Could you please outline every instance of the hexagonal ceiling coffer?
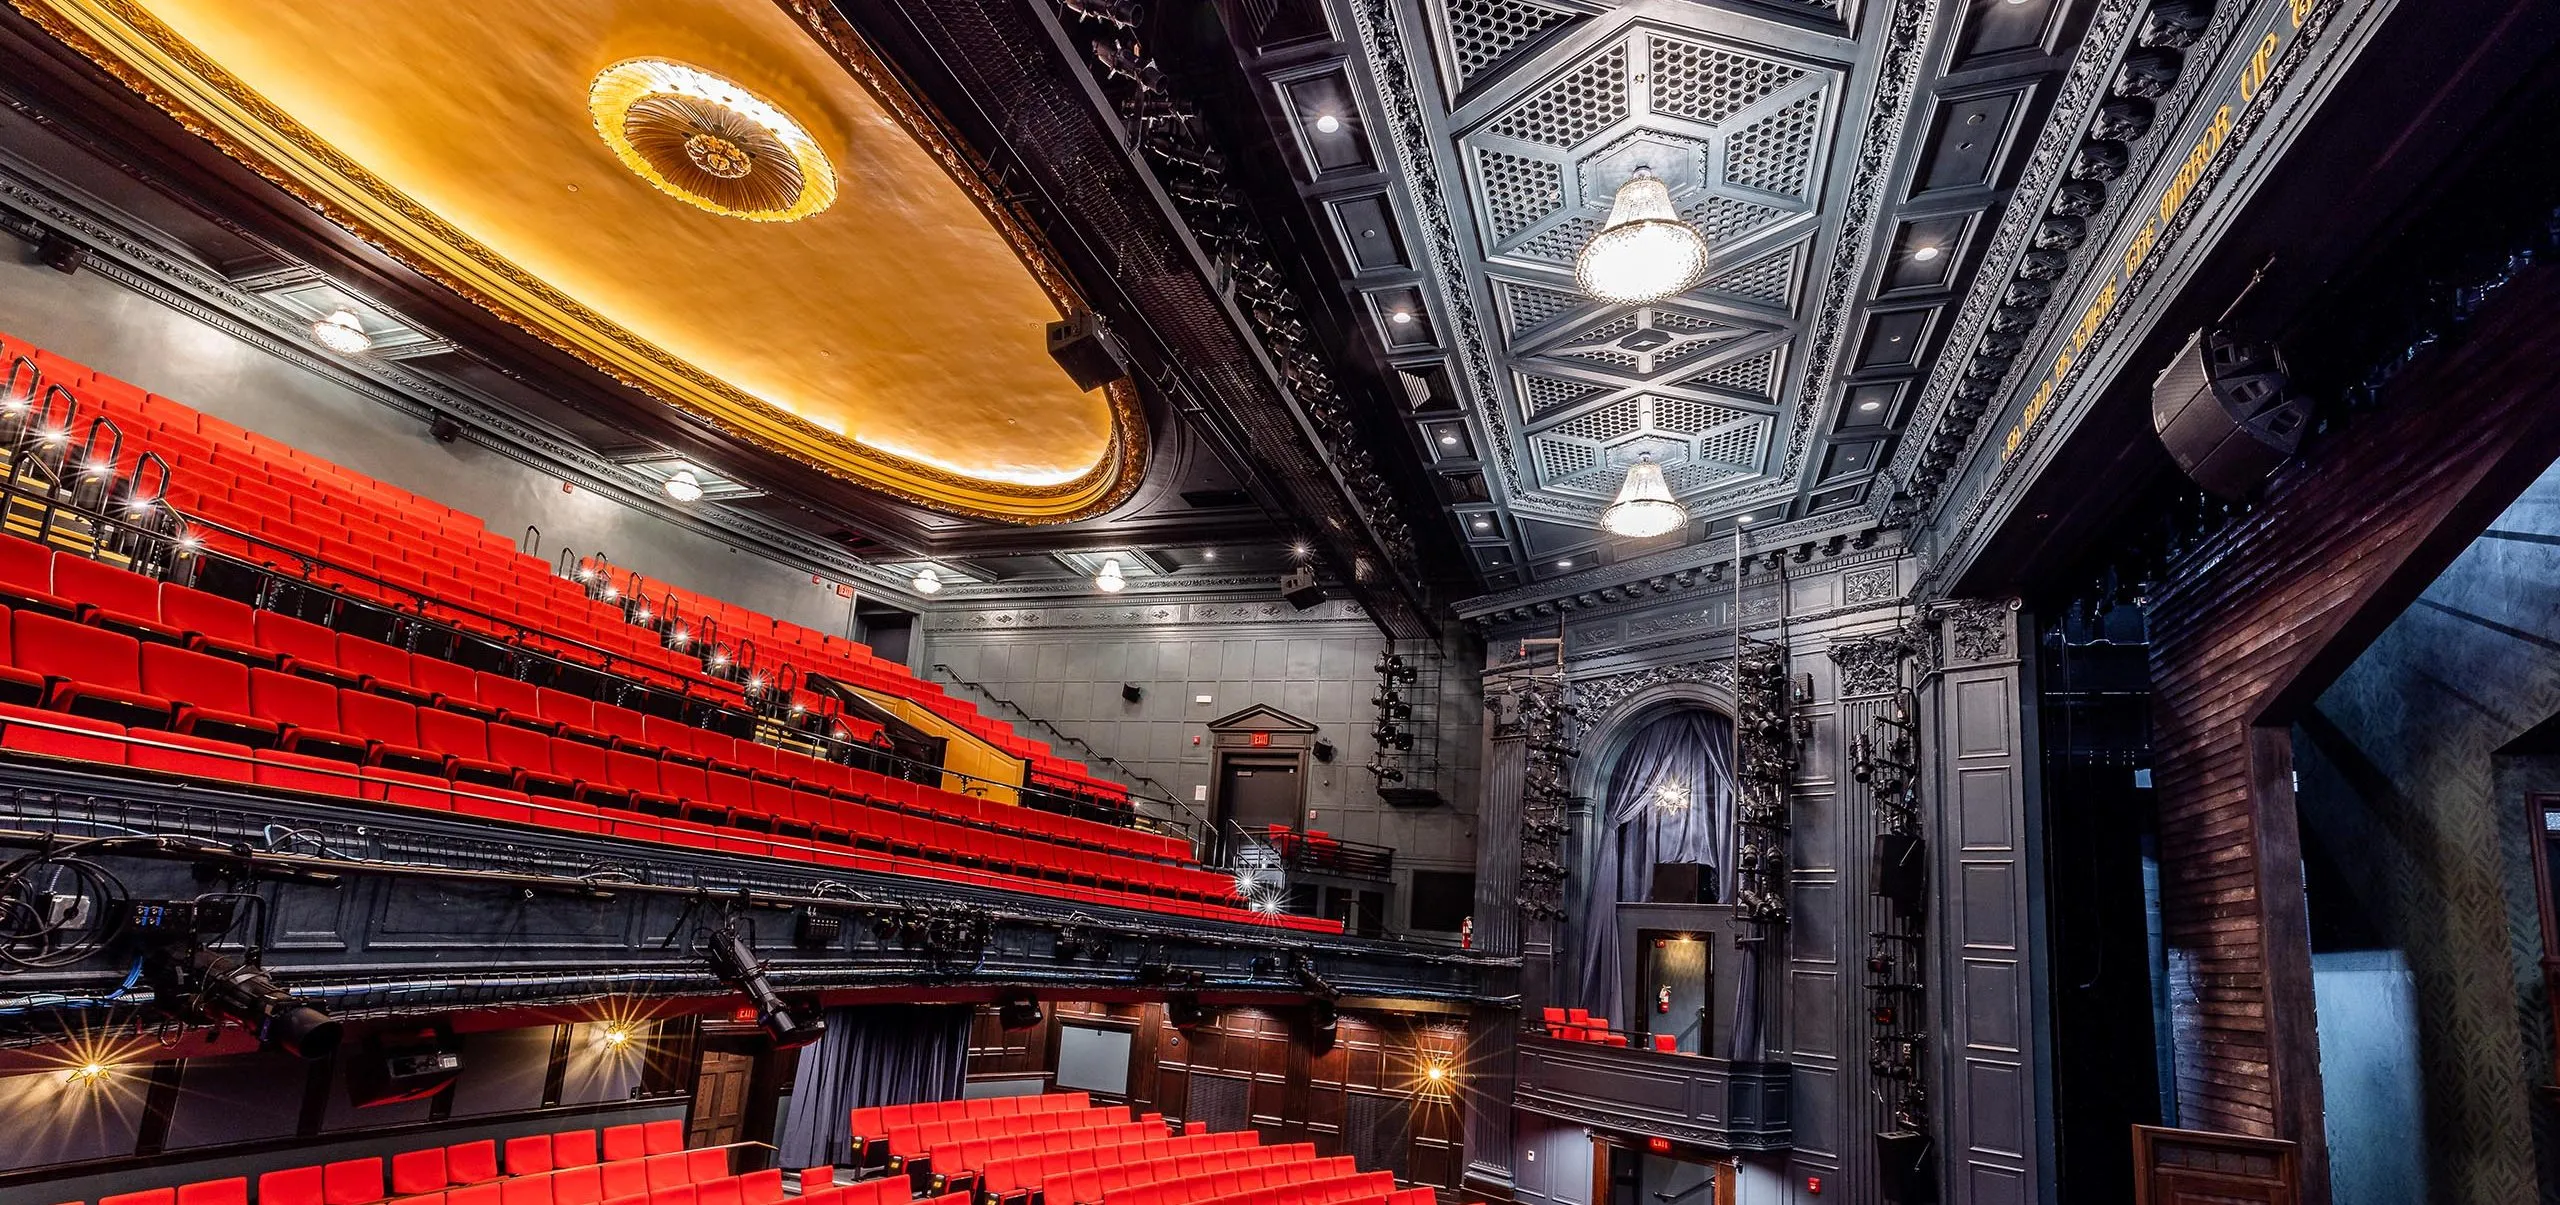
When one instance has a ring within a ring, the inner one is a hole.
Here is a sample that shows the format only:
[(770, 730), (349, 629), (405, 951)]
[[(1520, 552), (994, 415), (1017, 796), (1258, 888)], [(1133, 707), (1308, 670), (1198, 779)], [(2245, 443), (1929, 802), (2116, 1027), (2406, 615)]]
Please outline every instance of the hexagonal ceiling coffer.
[(1707, 145), (1701, 141), (1660, 132), (1647, 131), (1631, 134), (1581, 160), (1577, 171), (1583, 204), (1606, 211), (1618, 191), (1639, 167), (1647, 168), (1668, 186), (1676, 202), (1702, 188), (1706, 180)]

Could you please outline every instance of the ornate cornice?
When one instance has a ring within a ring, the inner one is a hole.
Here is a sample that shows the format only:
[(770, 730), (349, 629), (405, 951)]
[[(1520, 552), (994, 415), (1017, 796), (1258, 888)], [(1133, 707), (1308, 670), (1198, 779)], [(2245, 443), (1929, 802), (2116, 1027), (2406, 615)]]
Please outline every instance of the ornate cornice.
[(1127, 628), (1168, 628), (1253, 626), (1301, 626), (1313, 624), (1366, 624), (1365, 612), (1350, 600), (1333, 600), (1301, 613), (1282, 601), (1263, 597), (1207, 601), (1138, 601), (1108, 605), (1065, 605), (1042, 607), (941, 609), (926, 614), (925, 631), (947, 635), (1033, 631)]
[[(1963, 510), (1950, 521), (1943, 508), (1954, 498), (1941, 499), (1935, 522), (1946, 532), (1924, 573), (1924, 592), (1949, 579), (1958, 557), (1989, 536), (1987, 526), (2013, 486), (2021, 487), (2043, 468), (2044, 458), (2026, 453), (2045, 447), (2075, 425), (2074, 419), (2099, 393), (2077, 387), (2107, 359), (2094, 351), (2057, 384), (2056, 411), (2030, 429), (2016, 454), (2005, 457), (1968, 497)], [(2316, 45), (2325, 65), (2356, 40), (2342, 37), (2321, 46), (2322, 36), (2341, 5), (2334, 0), (2318, 0), (2299, 34), (2270, 66), (2258, 94), (2284, 96), (2283, 105), (2252, 106), (2240, 112), (2223, 141), (2237, 152), (2215, 157), (2193, 183), (2190, 196), (2205, 196), (2233, 173), (2255, 168), (2270, 152), (2269, 146), (2253, 142), (2249, 135), (2273, 119), (2281, 129), (2299, 127), (2291, 117), (2274, 117), (2280, 107), (2289, 116), (2305, 102), (2305, 93), (2286, 94)], [(2191, 247), (2184, 256), (2154, 254), (2124, 280), (2120, 295), (2130, 300), (2142, 291), (2170, 264), (2194, 264), (2204, 252)], [(2200, 218), (2205, 206), (2184, 205), (2160, 228), (2159, 245), (2168, 247)], [(2130, 322), (2141, 307), (2121, 300), (2096, 330), (2093, 348)], [(2202, 88), (2212, 73), (2192, 70), (2181, 81), (2182, 87)], [(2226, 23), (2217, 19), (2216, 32), (2227, 37)], [(1986, 429), (1974, 450), (1989, 445)]]
[[(1699, 587), (1707, 570), (1733, 562), (1732, 542), (1728, 535), (1555, 579), (1463, 601), (1452, 608), (1462, 619), (1502, 622), (1506, 614), (1549, 603), (1547, 611), (1586, 609)], [(1873, 530), (1866, 515), (1799, 521), (1752, 533), (1744, 543), (1743, 558), (1747, 562), (1779, 553), (1798, 566), (1820, 560), (1825, 570), (1863, 565), (1901, 554), (1901, 536)]]

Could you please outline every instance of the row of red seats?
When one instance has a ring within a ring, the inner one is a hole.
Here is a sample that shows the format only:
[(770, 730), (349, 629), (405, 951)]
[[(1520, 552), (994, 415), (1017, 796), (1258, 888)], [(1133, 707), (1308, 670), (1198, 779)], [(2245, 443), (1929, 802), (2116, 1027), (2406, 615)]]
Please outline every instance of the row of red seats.
[[(937, 1148), (983, 1137), (1024, 1136), (1067, 1131), (1089, 1131), (1130, 1121), (1126, 1108), (1104, 1106), (1079, 1109), (1054, 1109), (1024, 1113), (1017, 1116), (963, 1117), (914, 1122), (889, 1128), (884, 1145), (892, 1171), (924, 1160)], [(1161, 1116), (1156, 1118), (1159, 1133), (1162, 1129)]]
[(1396, 1189), (1392, 1174), (1383, 1171), (1337, 1177), (1320, 1181), (1296, 1183), (1250, 1189), (1185, 1205), (1431, 1205), (1437, 1195), (1429, 1188)]
[[(857, 793), (870, 801), (1048, 840), (1180, 861), (1164, 837), (1002, 805), (734, 738), (672, 720), (483, 672), (271, 611), (253, 611), (245, 604), (16, 538), (0, 535), (0, 598), (150, 640), (166, 641), (255, 667), (278, 669), (394, 698), (655, 757)], [(249, 730), (273, 736), (268, 726), (250, 725)], [(146, 685), (134, 689), (176, 698)]]
[(857, 687), (915, 701), (942, 718), (1027, 763), (1034, 778), (1099, 801), (1126, 806), (1128, 799), (1127, 787), (1092, 775), (1086, 767), (1057, 756), (1048, 745), (1022, 736), (1009, 725), (986, 715), (972, 704), (952, 697), (938, 685), (915, 678), (904, 665), (875, 657), (863, 646), (680, 589), (651, 582), (643, 587), (635, 574), (590, 562), (591, 567), (610, 575), (620, 588), (670, 594), (693, 613), (709, 615), (720, 622), (724, 631), (751, 632), (760, 644), (769, 640), (801, 650), (802, 668), (828, 674)]
[(1143, 1144), (1134, 1151), (1125, 1146), (1098, 1151), (1094, 1166), (1068, 1169), (1057, 1155), (1006, 1160), (987, 1166), (976, 1183), (980, 1193), (999, 1203), (1038, 1192), (1043, 1205), (1088, 1205), (1102, 1201), (1107, 1193), (1165, 1180), (1315, 1158), (1312, 1143), (1267, 1147), (1252, 1144), (1259, 1139), (1252, 1131), (1243, 1131), (1165, 1139)]
[[(293, 667), (316, 674), (320, 667), (330, 666), (333, 659), (344, 659), (344, 654), (334, 646), (321, 651), (308, 648), (310, 644), (331, 639), (336, 635), (323, 628), (269, 612), (261, 612), (251, 618), (252, 626), (247, 640), (240, 639), (240, 634), (221, 635), (205, 634), (205, 639), (225, 641), (236, 647), (254, 642), (269, 643), (298, 642), (300, 652)], [(324, 483), (318, 475), (305, 475), (278, 487), (284, 509), (290, 514), (297, 499), (314, 500), (322, 503), (344, 501), (352, 503), (363, 501), (357, 495), (383, 496), (383, 491), (349, 487), (343, 484), (332, 485)], [(96, 608), (101, 612), (129, 616), (140, 634), (157, 637), (167, 635), (167, 614), (164, 606), (157, 615), (142, 613), (153, 608), (146, 606), (142, 599), (130, 597), (136, 592), (131, 588), (135, 582), (147, 583), (148, 579), (128, 574), (131, 580), (122, 584), (119, 605), (113, 608)], [(1178, 883), (1167, 881), (1170, 876), (1149, 872), (1149, 877), (1156, 880), (1149, 890), (1157, 893), (1190, 894), (1196, 897), (1213, 890), (1216, 898), (1224, 898), (1229, 894), (1222, 877), (1209, 875), (1202, 872), (1189, 872), (1193, 877)], [(428, 530), (427, 521), (433, 521), (441, 531), (442, 516), (449, 513), (439, 508), (433, 516), (425, 516), (406, 531), (393, 526), (388, 520), (397, 516), (386, 516), (384, 522), (373, 524), (371, 530), (359, 530), (344, 527), (343, 521), (339, 530), (351, 539), (395, 540), (414, 533)], [(184, 410), (145, 396), (140, 407), (147, 411), (141, 416), (153, 424), (155, 430), (176, 431), (182, 423), (201, 431), (205, 429), (204, 416), (189, 418), (191, 411), (172, 418), (172, 412)], [(233, 428), (228, 432), (220, 432), (220, 438), (228, 442), (210, 445), (208, 456), (217, 454), (225, 447), (246, 450), (236, 454), (252, 460), (273, 450), (256, 447), (257, 441)], [(1064, 869), (1069, 880), (1090, 877), (1099, 882), (1104, 876), (1098, 872), (1110, 868), (1108, 863), (1094, 863), (1088, 860)], [(262, 766), (251, 771), (253, 780), (291, 778), (306, 785), (315, 785), (305, 778), (289, 774), (283, 769), (268, 770)], [(75, 574), (90, 578), (112, 575), (121, 572), (82, 558), (66, 558), (93, 567), (94, 571), (74, 570)], [(388, 672), (378, 672), (372, 675), (372, 683), (366, 688), (374, 689), (385, 683), (398, 687), (400, 674)], [(295, 753), (298, 749), (287, 747), (275, 751), (277, 755), (255, 759), (266, 764), (289, 765), (292, 759), (280, 755)], [(413, 764), (411, 769), (399, 770), (395, 767), (381, 767), (386, 772), (379, 776), (396, 781), (399, 775), (419, 773), (424, 767)], [(433, 672), (419, 667), (427, 659), (410, 657), (406, 672), (412, 678)], [(51, 593), (49, 581), (35, 590), (51, 596), (38, 600), (49, 605), (69, 601)], [(528, 714), (541, 719), (541, 699), (534, 708), (517, 710), (510, 718), (521, 719)], [(412, 798), (408, 801), (427, 803), (431, 806), (450, 805), (450, 801), (429, 796), (423, 799)], [(555, 589), (567, 584), (545, 574), (539, 579), (553, 585)], [(443, 767), (447, 776), (451, 777), (457, 763), (449, 760)], [(220, 608), (196, 605), (190, 613), (200, 613)], [(514, 784), (501, 788), (494, 782), (483, 782), (482, 786), (499, 789), (516, 789)], [(521, 685), (506, 679), (493, 679), (499, 683), (520, 689)], [(190, 602), (202, 605), (213, 597), (201, 595)], [(526, 773), (547, 773), (535, 767), (519, 767)], [(459, 692), (446, 692), (443, 701), (450, 703)], [(94, 393), (99, 387), (95, 380), (86, 383)], [(190, 449), (180, 448), (178, 453), (182, 459), (189, 454)], [(590, 782), (603, 781), (608, 790), (613, 784), (608, 780), (589, 779)], [(715, 840), (708, 843), (725, 849), (728, 845)], [(553, 702), (566, 704), (570, 697), (565, 695)], [(275, 504), (276, 498), (261, 498), (262, 503)], [(262, 735), (253, 731), (247, 735), (252, 741)], [(448, 754), (466, 760), (473, 760), (466, 754)], [(828, 774), (841, 767), (831, 767), (818, 773)], [(571, 593), (583, 602), (583, 596), (572, 588)], [(238, 769), (234, 767), (229, 776), (240, 777)], [(1005, 851), (995, 851), (999, 860), (1006, 856)], [(201, 766), (203, 762), (181, 758), (193, 764)], [(290, 742), (296, 746), (303, 742), (297, 737)], [(475, 694), (484, 687), (479, 683), (475, 683)], [(209, 651), (221, 652), (227, 651), (216, 646)], [(394, 654), (396, 659), (397, 650), (379, 649)], [(374, 746), (367, 745), (368, 758)], [(983, 852), (973, 856), (983, 861)], [(187, 744), (182, 741), (158, 743)], [(387, 794), (392, 788), (379, 788)], [(108, 586), (100, 588), (113, 590), (117, 587)], [(753, 853), (753, 846), (748, 844), (747, 849)], [(538, 568), (539, 562), (532, 562), (533, 567)], [(159, 625), (158, 631), (148, 625)], [(761, 828), (762, 820), (754, 821)], [(326, 745), (315, 740), (314, 745)], [(84, 586), (97, 583), (83, 582)], [(1212, 879), (1218, 880), (1213, 888)], [(193, 733), (180, 733), (189, 737)], [(794, 817), (794, 821), (806, 818)]]
[(1108, 1120), (1097, 1126), (1065, 1126), (1043, 1133), (1006, 1132), (982, 1125), (967, 1137), (956, 1134), (946, 1140), (926, 1143), (921, 1159), (908, 1162), (928, 1172), (927, 1187), (937, 1193), (975, 1180), (989, 1160), (1013, 1156), (1028, 1150), (1045, 1150), (1053, 1138), (1071, 1149), (1100, 1149), (1167, 1137), (1163, 1115), (1149, 1112), (1136, 1121)]
[[(648, 744), (648, 717), (578, 697), (484, 673), (474, 675), (473, 711), (494, 705), (495, 720), (440, 706), (451, 698), (437, 691), (426, 707), (363, 688), (384, 680), (361, 675), (354, 686), (262, 668), (39, 613), (0, 609), (9, 627), (0, 654), (0, 700), (268, 751), (317, 756), (409, 776), (776, 833), (849, 843), (868, 835), (884, 848), (986, 862), (1207, 902), (1231, 890), (1228, 877), (1130, 858), (1034, 843), (880, 809), (872, 803), (892, 779), (747, 742), (775, 765), (762, 781), (748, 766)], [(411, 660), (388, 646), (374, 645), (404, 681), (386, 684), (410, 694)], [(673, 740), (698, 731), (670, 725), (659, 736)], [(351, 641), (342, 634), (324, 647), (337, 656)], [(0, 562), (11, 547), (33, 545), (0, 536)], [(734, 756), (739, 745), (703, 731)], [(785, 776), (782, 757), (802, 776)], [(64, 565), (92, 563), (64, 555)]]
[[(1316, 1183), (1361, 1175), (1352, 1156), (1338, 1156), (1278, 1162), (1200, 1173), (1147, 1184), (1130, 1186), (1105, 1194), (1102, 1205), (1187, 1205), (1247, 1192), (1280, 1190), (1290, 1185)], [(1382, 1172), (1374, 1174), (1385, 1178), (1388, 1190), (1393, 1187), (1391, 1174)]]
[[(497, 1195), (501, 1180), (574, 1168), (593, 1170), (604, 1163), (640, 1169), (648, 1158), (688, 1159), (680, 1120), (608, 1126), (602, 1131), (580, 1129), (517, 1137), (504, 1141), (505, 1171), (500, 1172), (500, 1143), (491, 1139), (399, 1152), (389, 1157), (387, 1181), (384, 1158), (376, 1156), (282, 1169), (261, 1174), (257, 1180), (257, 1205), (361, 1205), (393, 1199), (408, 1201), (451, 1190), (482, 1189)], [(98, 1205), (248, 1205), (251, 1181), (246, 1175), (135, 1191), (102, 1198)], [(449, 1205), (518, 1205), (513, 1199), (470, 1195)], [(718, 1157), (721, 1174), (726, 1174), (728, 1155), (723, 1147), (691, 1153)], [(551, 1205), (582, 1205), (572, 1200)]]
[(842, 1185), (833, 1183), (834, 1167), (816, 1167), (804, 1170), (796, 1205), (912, 1205), (968, 1205), (971, 1199), (968, 1193), (952, 1193), (916, 1201), (906, 1179), (899, 1177), (878, 1178)]
[(890, 1130), (910, 1125), (967, 1118), (990, 1118), (1085, 1110), (1091, 1106), (1089, 1094), (1082, 1092), (1011, 1095), (861, 1107), (849, 1111), (849, 1130), (857, 1166), (880, 1161), (872, 1156), (884, 1155)]
[(982, 1190), (1000, 1181), (1013, 1188), (1049, 1175), (1065, 1175), (1119, 1164), (1249, 1147), (1259, 1140), (1251, 1131), (1211, 1134), (1198, 1122), (1191, 1122), (1179, 1136), (1158, 1131), (1127, 1137), (1070, 1142), (1054, 1150), (1044, 1134), (1022, 1139), (1007, 1137), (974, 1140), (978, 1145), (959, 1154), (959, 1162), (976, 1169), (974, 1179)]
[[(146, 445), (179, 470), (168, 494), (174, 506), (280, 547), (260, 550), (215, 533), (216, 549), (285, 568), (289, 553), (335, 565), (315, 575), (332, 587), (393, 604), (420, 602), (382, 589), (353, 570), (438, 599), (460, 602), (514, 625), (562, 635), (647, 667), (651, 677), (693, 693), (737, 694), (734, 684), (703, 674), (698, 654), (669, 646), (656, 632), (629, 623), (617, 607), (598, 602), (468, 516), (82, 367), (0, 337), (0, 351), (30, 355), (50, 381), (74, 388), (136, 437), (135, 455)], [(1048, 776), (1082, 784), (1088, 794), (1126, 798), (1124, 791), (967, 709), (973, 728), (998, 733)], [(802, 644), (813, 633), (703, 599), (696, 598), (695, 614), (717, 615), (736, 628), (791, 633), (782, 643)], [(491, 627), (458, 607), (420, 606), (462, 626)], [(847, 719), (849, 737), (868, 739), (868, 725)], [(925, 687), (898, 667), (906, 688)], [(867, 666), (889, 666), (863, 652)], [(937, 688), (923, 693), (946, 703)]]
[[(1550, 1038), (1618, 1047), (1630, 1046), (1630, 1037), (1627, 1033), (1611, 1031), (1609, 1019), (1591, 1016), (1586, 1010), (1578, 1008), (1568, 1009), (1549, 1007), (1542, 1010), (1542, 1023)], [(1671, 1050), (1676, 1048), (1676, 1036), (1660, 1035), (1655, 1038), (1655, 1050)]]

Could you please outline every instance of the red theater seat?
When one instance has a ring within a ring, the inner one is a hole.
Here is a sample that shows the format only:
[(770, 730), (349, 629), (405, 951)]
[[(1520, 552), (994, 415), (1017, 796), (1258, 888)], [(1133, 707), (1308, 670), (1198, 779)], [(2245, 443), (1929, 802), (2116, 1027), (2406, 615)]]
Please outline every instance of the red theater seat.
[(287, 751), (359, 764), (364, 761), (370, 747), (364, 739), (343, 730), (337, 688), (324, 681), (267, 670), (249, 670), (251, 712), (282, 725), (278, 746)]
[(176, 1205), (246, 1205), (249, 1198), (249, 1182), (246, 1176), (184, 1184), (177, 1188)]
[(324, 1205), (365, 1205), (383, 1200), (386, 1195), (383, 1174), (383, 1163), (379, 1156), (328, 1163), (324, 1168)]
[(253, 625), (258, 645), (280, 655), (283, 668), (294, 673), (323, 680), (332, 685), (353, 686), (361, 684), (361, 676), (336, 666), (336, 634), (326, 627), (272, 611), (260, 611), (255, 614)]
[(391, 1190), (395, 1195), (408, 1196), (443, 1190), (449, 1183), (446, 1162), (446, 1150), (442, 1146), (396, 1153), (391, 1157), (392, 1180)]
[(141, 691), (138, 670), (139, 643), (134, 638), (28, 611), (18, 611), (11, 617), (13, 650), (19, 668), (46, 677), (48, 706), (85, 716), (129, 724), (166, 725), (170, 710), (169, 702)]
[(500, 1176), (495, 1140), (480, 1141), (452, 1145), (445, 1148), (447, 1169), (450, 1182), (457, 1185), (471, 1185), (495, 1180)]
[(280, 723), (252, 714), (248, 667), (236, 662), (167, 645), (151, 644), (140, 648), (140, 682), (142, 691), (173, 703), (173, 726), (177, 732), (262, 747), (273, 745), (280, 735)]
[(504, 1145), (505, 1167), (509, 1176), (523, 1176), (553, 1171), (554, 1165), (552, 1136), (547, 1134), (509, 1138)]
[(257, 1205), (325, 1205), (323, 1168), (319, 1166), (306, 1166), (264, 1173), (258, 1177)]
[(596, 1132), (591, 1129), (579, 1129), (552, 1134), (554, 1167), (566, 1168), (581, 1167), (595, 1164), (600, 1161)]
[(0, 536), (0, 596), (11, 608), (35, 610), (67, 619), (77, 613), (77, 604), (54, 593), (52, 574), (52, 550), (35, 542), (10, 536)]
[(186, 633), (188, 645), (208, 654), (271, 669), (278, 663), (278, 656), (257, 643), (254, 624), (256, 612), (244, 603), (171, 583), (161, 586), (161, 615), (165, 623)]
[(76, 604), (80, 619), (142, 638), (180, 642), (186, 637), (183, 631), (162, 622), (157, 580), (80, 556), (56, 552), (53, 579), (55, 591)]

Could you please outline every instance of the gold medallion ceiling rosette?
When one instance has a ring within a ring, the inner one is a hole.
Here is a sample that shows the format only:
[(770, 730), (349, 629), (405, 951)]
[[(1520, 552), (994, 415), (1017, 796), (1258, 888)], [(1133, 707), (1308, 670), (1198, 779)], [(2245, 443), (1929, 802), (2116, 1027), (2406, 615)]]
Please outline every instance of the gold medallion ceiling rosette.
[(658, 189), (709, 212), (755, 221), (795, 221), (825, 209), (836, 199), (835, 170), (805, 128), (778, 107), (726, 79), (691, 66), (660, 59), (635, 59), (615, 64), (599, 74), (589, 92), (589, 106), (597, 130), (624, 164)]

